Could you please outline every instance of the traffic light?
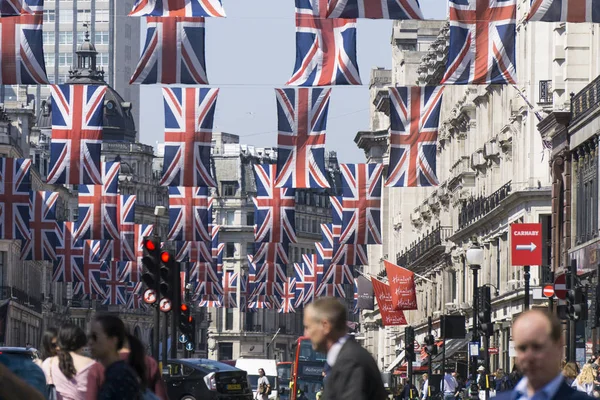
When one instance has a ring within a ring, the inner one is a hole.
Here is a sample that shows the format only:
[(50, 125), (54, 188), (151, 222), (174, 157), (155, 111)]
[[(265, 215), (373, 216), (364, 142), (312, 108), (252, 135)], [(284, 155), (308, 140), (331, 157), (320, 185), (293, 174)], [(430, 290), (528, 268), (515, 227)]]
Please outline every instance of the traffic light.
[(550, 266), (542, 266), (540, 267), (541, 273), (540, 282), (542, 285), (545, 284), (552, 284), (554, 281), (554, 274)]
[(190, 334), (189, 340), (186, 344), (185, 347), (187, 351), (194, 351), (195, 349), (196, 337), (196, 322), (194, 317), (190, 317), (190, 331), (189, 336)]
[(588, 316), (588, 310), (587, 299), (583, 287), (577, 287), (568, 291), (567, 296), (568, 315), (569, 319), (576, 321), (581, 320), (587, 320)]
[(426, 351), (430, 356), (437, 355), (438, 353), (438, 348), (435, 342), (435, 337), (432, 335), (428, 335), (425, 337)]
[(160, 254), (160, 259), (161, 263), (160, 270), (160, 292), (162, 296), (171, 300), (171, 301), (175, 300), (174, 296), (175, 296), (177, 288), (175, 288), (173, 284), (174, 280), (173, 278), (175, 273), (180, 271), (176, 271), (176, 263), (174, 258), (170, 252), (166, 251), (162, 251)]
[(191, 313), (191, 309), (189, 305), (184, 303), (180, 305), (179, 314), (179, 319), (178, 317), (180, 334), (179, 338), (179, 342), (184, 344), (188, 342), (193, 334), (194, 319)]
[(405, 357), (407, 361), (416, 361), (416, 357), (414, 345), (415, 339), (415, 335), (414, 328), (410, 326), (406, 326), (408, 327), (405, 327), (405, 345), (406, 357)]
[(479, 327), (481, 334), (485, 336), (489, 336), (493, 335), (493, 324), (491, 320), (491, 290), (489, 286), (478, 287), (478, 321)]
[(161, 263), (160, 258), (160, 240), (155, 237), (143, 237), (143, 256), (142, 261), (143, 267), (142, 280), (148, 289), (155, 290), (160, 279), (159, 272)]

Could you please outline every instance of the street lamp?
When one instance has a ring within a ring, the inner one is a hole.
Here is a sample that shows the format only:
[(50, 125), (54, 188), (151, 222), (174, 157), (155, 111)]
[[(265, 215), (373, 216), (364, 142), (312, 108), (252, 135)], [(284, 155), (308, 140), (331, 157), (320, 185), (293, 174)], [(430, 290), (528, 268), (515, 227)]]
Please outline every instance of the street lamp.
[[(478, 277), (478, 271), (480, 270), (483, 263), (484, 255), (484, 251), (478, 244), (476, 238), (472, 238), (472, 247), (466, 251), (466, 262), (469, 266), (473, 275), (473, 296), (472, 307), (473, 311), (472, 318), (473, 322), (472, 335), (472, 342), (478, 342), (477, 337), (477, 322), (478, 312), (477, 299)], [(471, 356), (470, 360), (471, 378), (471, 388), (470, 390), (472, 398), (478, 398), (478, 393), (479, 391), (477, 383), (477, 357)]]

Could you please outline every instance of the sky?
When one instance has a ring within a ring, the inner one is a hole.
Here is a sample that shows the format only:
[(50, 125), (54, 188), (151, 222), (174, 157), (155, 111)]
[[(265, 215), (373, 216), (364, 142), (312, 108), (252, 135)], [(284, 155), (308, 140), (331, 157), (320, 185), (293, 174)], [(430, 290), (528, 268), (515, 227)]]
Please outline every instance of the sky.
[[(220, 88), (213, 130), (240, 135), (240, 143), (262, 147), (277, 147), (277, 126), (276, 103), (274, 89), (283, 87), (292, 74), (295, 61), (294, 0), (222, 0), (228, 18), (206, 18), (206, 66), (210, 87)], [(348, 163), (365, 162), (364, 152), (355, 145), (354, 140), (356, 132), (369, 129), (369, 91), (368, 87), (370, 71), (373, 67), (383, 67), (391, 70), (392, 62), (391, 48), (392, 21), (359, 19), (357, 29), (357, 57), (363, 86), (334, 86), (332, 91), (326, 135), (326, 149), (336, 151), (340, 162)], [(164, 115), (161, 89), (159, 85), (142, 86), (141, 95), (140, 141), (152, 145), (164, 141)], [(445, 19), (447, 2), (443, 0), (420, 0), (425, 19)]]

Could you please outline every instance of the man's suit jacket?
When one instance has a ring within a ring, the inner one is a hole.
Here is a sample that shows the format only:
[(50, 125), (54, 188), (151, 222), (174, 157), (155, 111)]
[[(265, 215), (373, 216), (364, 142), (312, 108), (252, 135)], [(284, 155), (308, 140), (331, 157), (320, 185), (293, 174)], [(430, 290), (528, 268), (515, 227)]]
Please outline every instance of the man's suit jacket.
[[(559, 388), (552, 400), (591, 400), (594, 399), (586, 394), (587, 393), (580, 392), (571, 387), (564, 381)], [(498, 393), (494, 400), (510, 400), (513, 398), (513, 394), (514, 390)]]
[(342, 347), (336, 360), (334, 365), (327, 375), (323, 396), (323, 400), (383, 400), (388, 398), (384, 388), (380, 372), (375, 361), (369, 352), (363, 348), (353, 339), (349, 338)]

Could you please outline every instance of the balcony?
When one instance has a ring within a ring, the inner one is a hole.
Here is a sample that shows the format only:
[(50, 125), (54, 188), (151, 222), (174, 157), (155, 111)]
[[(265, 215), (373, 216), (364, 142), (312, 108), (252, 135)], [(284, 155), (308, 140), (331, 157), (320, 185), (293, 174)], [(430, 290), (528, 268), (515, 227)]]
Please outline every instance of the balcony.
[(401, 266), (408, 267), (415, 261), (424, 256), (433, 249), (438, 246), (442, 245), (445, 240), (452, 234), (452, 228), (438, 225), (432, 232), (425, 235), (421, 240), (405, 251), (397, 255), (396, 263)]
[(480, 196), (476, 198), (472, 197), (463, 204), (459, 216), (459, 230), (468, 226), (477, 220), (483, 217), (498, 207), (502, 201), (511, 193), (511, 183), (510, 181), (488, 197)]
[(25, 291), (11, 286), (0, 286), (0, 300), (11, 299), (17, 303), (30, 308), (34, 310), (35, 312), (42, 313), (42, 303), (41, 299), (33, 296), (28, 295)]
[(574, 96), (571, 103), (572, 113), (571, 125), (592, 111), (597, 108), (600, 101), (600, 75)]

